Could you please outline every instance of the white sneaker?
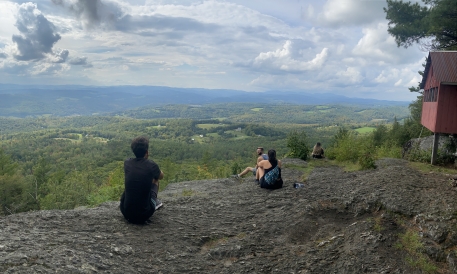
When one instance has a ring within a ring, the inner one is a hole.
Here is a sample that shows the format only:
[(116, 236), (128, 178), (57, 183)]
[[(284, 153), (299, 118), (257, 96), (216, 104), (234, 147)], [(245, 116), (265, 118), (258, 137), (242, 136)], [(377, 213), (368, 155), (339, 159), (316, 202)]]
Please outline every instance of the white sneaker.
[(163, 204), (160, 200), (157, 199), (156, 202), (155, 210), (157, 211), (158, 210), (161, 208), (162, 208)]

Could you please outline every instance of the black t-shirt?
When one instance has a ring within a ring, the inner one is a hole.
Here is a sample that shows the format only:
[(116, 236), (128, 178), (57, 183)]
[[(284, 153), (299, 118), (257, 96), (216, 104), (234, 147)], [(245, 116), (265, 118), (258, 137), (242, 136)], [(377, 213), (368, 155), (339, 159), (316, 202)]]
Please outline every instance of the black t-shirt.
[(158, 165), (151, 160), (140, 158), (130, 158), (124, 162), (125, 182), (125, 186), (124, 209), (125, 213), (133, 218), (139, 217), (146, 214), (152, 210), (150, 201), (151, 197), (152, 180), (154, 179), (158, 180), (161, 173)]

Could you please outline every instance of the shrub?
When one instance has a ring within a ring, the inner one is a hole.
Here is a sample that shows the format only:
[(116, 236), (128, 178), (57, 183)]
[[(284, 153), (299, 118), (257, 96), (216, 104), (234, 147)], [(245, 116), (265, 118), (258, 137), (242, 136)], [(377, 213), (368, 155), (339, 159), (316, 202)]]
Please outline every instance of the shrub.
[(330, 159), (334, 159), (340, 162), (348, 161), (354, 163), (358, 163), (361, 167), (363, 169), (375, 168), (376, 153), (376, 149), (373, 143), (373, 140), (371, 136), (356, 136), (354, 133), (341, 131), (334, 138), (335, 142), (333, 147), (327, 149), (327, 155)]
[(287, 147), (288, 147), (290, 151), (289, 155), (293, 157), (299, 158), (303, 160), (307, 160), (310, 150), (308, 146), (307, 140), (307, 136), (305, 132), (306, 131), (299, 131), (293, 130), (295, 131), (290, 132), (287, 137)]

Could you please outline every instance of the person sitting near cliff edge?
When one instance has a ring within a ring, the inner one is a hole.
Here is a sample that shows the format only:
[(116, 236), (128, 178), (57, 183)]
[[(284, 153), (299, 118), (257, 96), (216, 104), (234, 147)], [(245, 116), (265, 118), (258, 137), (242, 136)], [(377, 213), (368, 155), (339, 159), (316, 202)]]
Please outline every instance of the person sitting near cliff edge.
[(258, 182), (260, 178), (257, 171), (258, 163), (263, 160), (267, 160), (268, 159), (268, 155), (264, 154), (264, 148), (262, 147), (258, 147), (256, 153), (258, 157), (257, 158), (255, 167), (246, 167), (241, 173), (233, 175), (231, 176), (237, 179), (239, 179), (243, 176), (251, 172), (256, 176), (256, 181)]
[(261, 188), (272, 189), (278, 189), (283, 187), (283, 181), (281, 177), (281, 161), (276, 159), (276, 152), (273, 148), (268, 151), (268, 160), (263, 160), (258, 163), (258, 173), (260, 177), (259, 183)]
[(313, 149), (312, 154), (312, 158), (314, 158), (319, 159), (324, 158), (324, 151), (322, 147), (321, 148), (321, 143), (319, 142), (317, 142)]
[(136, 157), (128, 159), (124, 162), (125, 182), (125, 189), (120, 200), (120, 210), (126, 220), (132, 223), (143, 223), (147, 221), (162, 204), (157, 198), (159, 187), (159, 180), (163, 179), (164, 174), (163, 173), (155, 162), (149, 159), (149, 140), (144, 137), (136, 137), (131, 144), (131, 148)]

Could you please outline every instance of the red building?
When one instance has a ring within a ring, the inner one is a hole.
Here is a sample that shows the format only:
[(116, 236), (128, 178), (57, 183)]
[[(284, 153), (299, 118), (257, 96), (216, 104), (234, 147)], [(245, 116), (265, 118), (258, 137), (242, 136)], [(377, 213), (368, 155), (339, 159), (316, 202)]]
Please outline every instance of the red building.
[(420, 88), (424, 90), (423, 95), (423, 101), (421, 121), (422, 125), (435, 133), (435, 140), (432, 155), (432, 164), (434, 164), (438, 143), (439, 133), (452, 134), (457, 134), (457, 51), (441, 51), (439, 52), (430, 52), (428, 58)]

